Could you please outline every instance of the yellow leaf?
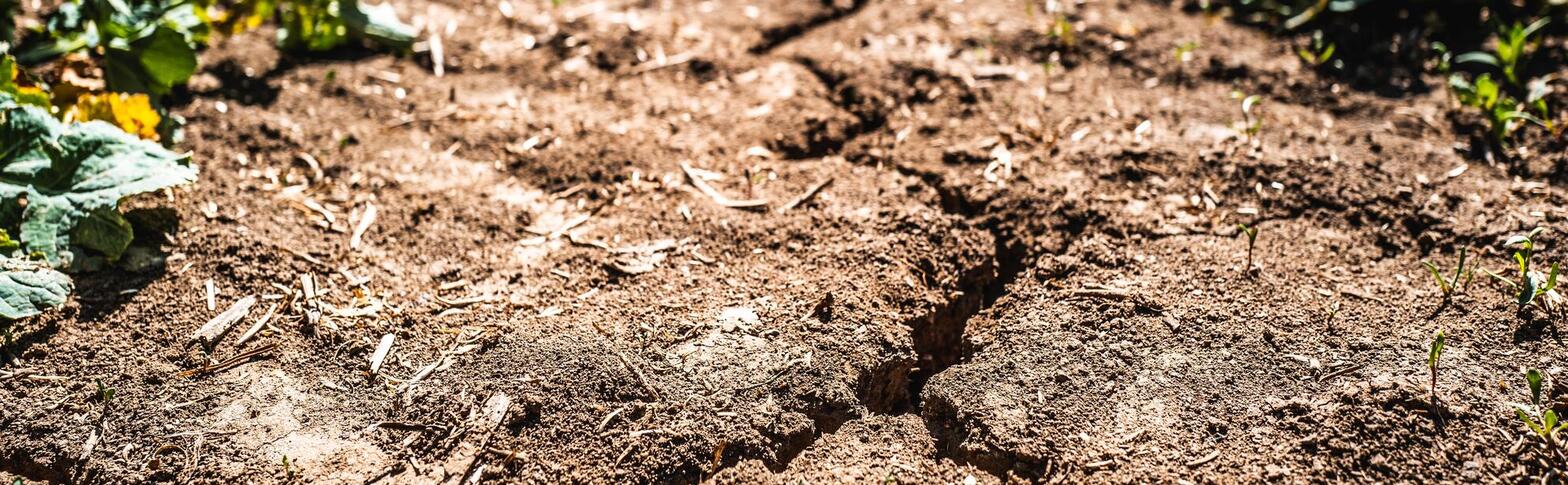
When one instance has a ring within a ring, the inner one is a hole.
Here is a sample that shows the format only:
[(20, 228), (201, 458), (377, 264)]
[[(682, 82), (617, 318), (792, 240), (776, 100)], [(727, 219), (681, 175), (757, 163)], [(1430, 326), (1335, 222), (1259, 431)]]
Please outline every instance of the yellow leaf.
[(84, 94), (77, 98), (75, 104), (67, 109), (64, 118), (67, 122), (84, 122), (92, 120), (101, 120), (115, 125), (127, 132), (147, 140), (158, 141), (157, 128), (161, 118), (151, 105), (150, 100), (145, 94), (104, 93), (102, 94)]

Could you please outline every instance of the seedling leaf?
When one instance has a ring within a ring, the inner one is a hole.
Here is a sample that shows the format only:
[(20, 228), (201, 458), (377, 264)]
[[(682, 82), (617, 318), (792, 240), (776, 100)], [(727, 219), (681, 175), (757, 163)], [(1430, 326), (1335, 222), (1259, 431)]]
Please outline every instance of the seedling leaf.
[(1423, 265), (1431, 274), (1437, 282), (1441, 292), (1445, 295), (1451, 294), (1451, 288), (1447, 280), (1442, 276), (1441, 271), (1437, 266), (1429, 261), (1423, 261)]
[(1543, 377), (1540, 371), (1536, 369), (1529, 369), (1526, 374), (1527, 382), (1532, 398), (1532, 404), (1539, 406), (1542, 389)]
[(1452, 63), (1467, 63), (1472, 62), (1481, 63), (1493, 66), (1499, 66), (1499, 61), (1496, 56), (1485, 52), (1468, 52), (1454, 57)]
[(1534, 432), (1538, 435), (1545, 437), (1547, 435), (1546, 431), (1532, 419), (1524, 409), (1516, 407), (1516, 413), (1525, 424)]

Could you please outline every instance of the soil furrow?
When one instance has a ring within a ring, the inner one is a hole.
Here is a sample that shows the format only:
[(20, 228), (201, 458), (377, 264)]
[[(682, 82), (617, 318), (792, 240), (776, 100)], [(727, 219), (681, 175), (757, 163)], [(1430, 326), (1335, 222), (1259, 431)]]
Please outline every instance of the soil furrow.
[(748, 49), (750, 53), (755, 55), (768, 54), (780, 46), (826, 25), (852, 15), (864, 8), (872, 0), (850, 0), (849, 6), (839, 6), (835, 0), (821, 0), (824, 5), (828, 6), (830, 10), (800, 21), (766, 29), (762, 33), (762, 40)]

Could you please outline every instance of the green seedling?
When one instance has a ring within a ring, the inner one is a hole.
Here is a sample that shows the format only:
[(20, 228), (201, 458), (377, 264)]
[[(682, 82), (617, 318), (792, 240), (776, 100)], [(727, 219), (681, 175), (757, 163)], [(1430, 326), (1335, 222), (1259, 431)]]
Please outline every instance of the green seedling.
[(1546, 122), (1521, 109), (1517, 101), (1502, 91), (1501, 87), (1492, 78), (1490, 74), (1481, 74), (1472, 83), (1459, 73), (1450, 76), (1449, 85), (1461, 104), (1479, 109), (1488, 120), (1490, 129), (1489, 134), (1494, 142), (1503, 144), (1521, 121), (1527, 121), (1546, 126)]
[(1435, 41), (1431, 43), (1431, 50), (1435, 58), (1435, 71), (1441, 74), (1450, 74), (1452, 70), (1453, 53), (1443, 42)]
[(1555, 136), (1560, 133), (1553, 119), (1545, 97), (1551, 93), (1550, 82), (1554, 79), (1551, 75), (1530, 80), (1525, 103), (1534, 113), (1546, 129)]
[(1073, 47), (1075, 44), (1075, 28), (1065, 15), (1058, 15), (1054, 19), (1049, 27), (1049, 35), (1059, 40), (1064, 47)]
[(1431, 399), (1434, 413), (1436, 413), (1438, 408), (1437, 387), (1437, 380), (1441, 355), (1445, 347), (1446, 339), (1445, 333), (1439, 330), (1435, 335), (1430, 345), (1428, 364), (1430, 376), (1430, 387)]
[[(1249, 142), (1253, 141), (1261, 131), (1262, 123), (1261, 119), (1257, 116), (1256, 109), (1257, 105), (1262, 101), (1262, 97), (1258, 95), (1250, 95), (1242, 98), (1240, 108), (1244, 117), (1244, 126), (1243, 130), (1246, 135)], [(1232, 97), (1238, 97), (1240, 93), (1232, 93)]]
[(1555, 437), (1556, 433), (1564, 429), (1568, 429), (1568, 423), (1561, 423), (1559, 417), (1554, 411), (1543, 406), (1541, 400), (1543, 377), (1540, 371), (1536, 369), (1530, 369), (1526, 374), (1527, 383), (1531, 394), (1531, 404), (1528, 408), (1519, 404), (1514, 405), (1517, 416), (1526, 424), (1528, 428), (1549, 445), (1556, 446)]
[(1536, 238), (1546, 229), (1536, 228), (1526, 235), (1516, 235), (1505, 241), (1505, 246), (1518, 246), (1513, 255), (1519, 275), (1517, 282), (1488, 270), (1483, 270), (1491, 277), (1506, 284), (1514, 290), (1518, 307), (1522, 309), (1534, 302), (1539, 297), (1553, 291), (1557, 282), (1559, 267), (1555, 262), (1550, 266), (1549, 271), (1544, 278), (1537, 272), (1532, 272), (1531, 267), (1536, 247)]
[(115, 389), (104, 385), (101, 380), (95, 378), (96, 392), (96, 397), (100, 403), (108, 405), (115, 395)]
[(1247, 255), (1246, 266), (1243, 273), (1249, 273), (1254, 266), (1253, 259), (1255, 244), (1258, 233), (1258, 228), (1249, 226), (1245, 224), (1237, 224), (1237, 227), (1240, 232), (1237, 234), (1245, 235), (1248, 243), (1247, 248)]
[(1307, 64), (1316, 67), (1324, 64), (1331, 60), (1336, 50), (1336, 44), (1332, 42), (1325, 42), (1321, 31), (1315, 31), (1308, 46), (1297, 48), (1297, 55)]
[(299, 476), (299, 472), (293, 465), (287, 455), (283, 455), (281, 462), (285, 480), (288, 481), (295, 481)]
[(1516, 87), (1521, 85), (1518, 75), (1521, 70), (1522, 64), (1541, 42), (1534, 35), (1547, 24), (1550, 19), (1541, 19), (1527, 25), (1517, 22), (1505, 28), (1499, 28), (1498, 37), (1493, 53), (1481, 52), (1469, 52), (1456, 57), (1454, 61), (1459, 63), (1474, 62), (1491, 65), (1499, 68), (1503, 73), (1505, 80)]
[(1176, 46), (1174, 54), (1175, 59), (1180, 63), (1184, 64), (1190, 62), (1193, 58), (1193, 54), (1200, 45), (1195, 41), (1186, 41)]
[(1467, 288), (1473, 277), (1473, 271), (1467, 271), (1465, 266), (1467, 254), (1467, 248), (1461, 248), (1458, 263), (1451, 278), (1445, 278), (1439, 268), (1430, 261), (1423, 261), (1422, 263), (1436, 281), (1445, 301), (1460, 289), (1461, 283)]

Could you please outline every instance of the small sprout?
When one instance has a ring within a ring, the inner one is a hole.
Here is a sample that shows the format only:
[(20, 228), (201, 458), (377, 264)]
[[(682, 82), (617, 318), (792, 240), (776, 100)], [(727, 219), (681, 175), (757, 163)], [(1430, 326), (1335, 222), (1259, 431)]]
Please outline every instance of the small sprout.
[(1435, 335), (1430, 345), (1428, 364), (1430, 375), (1430, 388), (1432, 403), (1435, 413), (1437, 410), (1437, 381), (1440, 359), (1442, 353), (1445, 347), (1446, 337), (1444, 332), (1439, 330)]
[(281, 463), (284, 475), (285, 481), (295, 481), (299, 476), (299, 472), (292, 464), (288, 456), (283, 454)]
[(1544, 407), (1541, 403), (1541, 389), (1543, 377), (1540, 371), (1536, 369), (1531, 369), (1525, 374), (1531, 394), (1531, 405), (1527, 406), (1519, 404), (1514, 405), (1517, 416), (1522, 420), (1533, 433), (1539, 437), (1549, 446), (1556, 447), (1557, 443), (1555, 437), (1558, 432), (1568, 428), (1568, 423), (1562, 423), (1555, 411)]
[(1481, 52), (1470, 52), (1454, 57), (1454, 63), (1476, 62), (1497, 67), (1503, 72), (1505, 80), (1516, 87), (1521, 84), (1518, 77), (1522, 62), (1526, 60), (1528, 56), (1540, 43), (1540, 39), (1533, 36), (1548, 23), (1549, 19), (1544, 18), (1527, 25), (1516, 22), (1505, 28), (1499, 29), (1497, 41), (1493, 53)]
[(1525, 102), (1539, 119), (1546, 129), (1555, 136), (1559, 134), (1559, 130), (1554, 121), (1547, 103), (1546, 98), (1551, 92), (1550, 82), (1553, 80), (1552, 76), (1545, 76), (1530, 81)]
[(1190, 62), (1193, 58), (1193, 54), (1199, 45), (1196, 41), (1186, 41), (1176, 46), (1174, 55), (1177, 61), (1183, 64)]
[(1465, 79), (1463, 75), (1456, 73), (1450, 76), (1449, 85), (1461, 104), (1479, 109), (1488, 120), (1490, 128), (1489, 134), (1493, 141), (1501, 145), (1505, 143), (1509, 135), (1518, 127), (1519, 123), (1527, 121), (1546, 127), (1546, 122), (1519, 108), (1520, 102), (1503, 92), (1500, 85), (1493, 80), (1490, 74), (1482, 74), (1472, 82)]
[(1243, 97), (1241, 92), (1237, 91), (1231, 94), (1232, 98), (1241, 98), (1241, 103), (1240, 108), (1244, 117), (1244, 125), (1242, 130), (1247, 136), (1249, 142), (1253, 141), (1260, 132), (1262, 125), (1262, 120), (1257, 116), (1256, 109), (1257, 104), (1262, 101), (1262, 97), (1258, 95), (1250, 95)]
[(1431, 45), (1431, 51), (1436, 55), (1436, 60), (1435, 71), (1441, 74), (1448, 74), (1452, 71), (1453, 53), (1443, 42), (1435, 41)]
[(107, 405), (111, 401), (115, 394), (115, 388), (106, 387), (100, 379), (95, 379), (96, 389), (97, 387), (96, 397), (100, 402)]
[(1253, 257), (1255, 244), (1258, 233), (1258, 228), (1241, 224), (1236, 224), (1240, 234), (1245, 235), (1248, 240), (1246, 265), (1243, 272), (1249, 274), (1254, 266), (1253, 261)]
[(1442, 275), (1442, 271), (1431, 261), (1423, 261), (1422, 263), (1436, 281), (1445, 302), (1458, 291), (1462, 284), (1467, 288), (1469, 283), (1473, 278), (1473, 270), (1467, 272), (1465, 265), (1467, 254), (1467, 248), (1461, 248), (1458, 263), (1451, 278), (1446, 278)]
[(1060, 41), (1062, 45), (1069, 48), (1075, 46), (1075, 32), (1074, 27), (1065, 15), (1057, 15), (1054, 19), (1049, 28), (1049, 35)]
[(1536, 406), (1540, 406), (1543, 380), (1543, 376), (1538, 369), (1530, 369), (1526, 374), (1527, 382), (1532, 398), (1532, 404)]
[(1518, 282), (1502, 276), (1489, 270), (1483, 270), (1491, 277), (1506, 284), (1514, 290), (1518, 308), (1522, 309), (1535, 302), (1537, 298), (1543, 295), (1549, 295), (1545, 303), (1540, 305), (1544, 307), (1549, 306), (1557, 296), (1554, 290), (1557, 283), (1559, 268), (1556, 262), (1550, 265), (1548, 273), (1543, 277), (1539, 272), (1530, 270), (1536, 247), (1536, 238), (1546, 229), (1537, 228), (1525, 235), (1514, 235), (1505, 242), (1505, 246), (1518, 246), (1513, 255), (1519, 275)]
[(1336, 44), (1332, 42), (1325, 42), (1321, 30), (1314, 32), (1311, 42), (1308, 46), (1296, 49), (1298, 56), (1307, 64), (1315, 67), (1323, 65), (1332, 59), (1336, 49)]

